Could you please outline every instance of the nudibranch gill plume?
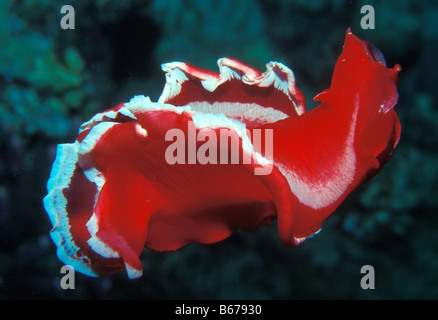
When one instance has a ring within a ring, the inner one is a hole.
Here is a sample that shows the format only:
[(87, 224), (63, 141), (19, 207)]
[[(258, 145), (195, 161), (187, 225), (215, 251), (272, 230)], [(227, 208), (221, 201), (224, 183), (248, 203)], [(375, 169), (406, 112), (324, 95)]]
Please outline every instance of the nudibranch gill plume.
[(160, 251), (176, 250), (190, 243), (211, 244), (227, 238), (237, 229), (252, 231), (277, 219), (279, 237), (286, 246), (293, 248), (320, 231), (323, 222), (343, 201), (349, 194), (378, 173), (391, 156), (400, 138), (401, 126), (394, 108), (398, 100), (397, 85), (400, 65), (388, 69), (381, 53), (370, 44), (358, 39), (348, 28), (342, 53), (336, 63), (330, 88), (317, 95), (313, 100), (321, 102), (316, 108), (306, 111), (305, 97), (297, 87), (293, 72), (280, 62), (270, 62), (263, 73), (234, 59), (224, 58), (218, 60), (219, 73), (204, 70), (182, 62), (174, 62), (161, 65), (166, 74), (166, 85), (157, 103), (146, 97), (137, 95), (128, 102), (97, 114), (82, 125), (75, 143), (58, 145), (56, 157), (47, 185), (48, 194), (44, 199), (44, 205), (53, 226), (51, 233), (60, 261), (91, 277), (126, 271), (129, 279), (142, 276), (142, 267), (139, 257), (144, 248)]

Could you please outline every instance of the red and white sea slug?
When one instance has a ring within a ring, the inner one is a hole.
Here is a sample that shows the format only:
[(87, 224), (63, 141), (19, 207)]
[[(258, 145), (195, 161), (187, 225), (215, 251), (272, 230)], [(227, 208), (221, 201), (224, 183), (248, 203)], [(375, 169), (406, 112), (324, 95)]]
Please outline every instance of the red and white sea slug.
[(400, 137), (400, 121), (393, 108), (398, 98), (396, 86), (400, 65), (388, 69), (379, 51), (347, 30), (344, 49), (335, 66), (331, 87), (314, 98), (322, 104), (307, 113), (304, 96), (296, 86), (293, 72), (280, 62), (270, 62), (263, 73), (233, 59), (223, 58), (218, 61), (220, 74), (179, 62), (165, 63), (162, 67), (166, 74), (166, 84), (158, 102), (151, 102), (148, 97), (139, 96), (97, 115), (82, 125), (75, 143), (59, 145), (47, 187), (49, 191), (43, 202), (53, 225), (51, 236), (58, 248), (58, 256), (61, 261), (90, 276), (97, 276), (126, 270), (130, 278), (141, 277), (142, 269), (139, 257), (144, 247), (160, 251), (174, 250), (191, 243), (214, 243), (228, 237), (238, 228), (249, 232), (278, 218), (279, 239), (287, 246), (294, 247), (319, 231), (323, 222), (352, 191), (376, 174), (391, 156)]

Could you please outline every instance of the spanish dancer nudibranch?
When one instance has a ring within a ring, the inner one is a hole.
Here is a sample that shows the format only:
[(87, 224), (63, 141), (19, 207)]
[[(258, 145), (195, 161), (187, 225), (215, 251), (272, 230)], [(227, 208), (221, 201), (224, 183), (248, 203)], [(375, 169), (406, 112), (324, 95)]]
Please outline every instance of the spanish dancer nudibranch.
[(279, 237), (286, 246), (295, 247), (320, 230), (323, 222), (351, 192), (378, 173), (391, 156), (399, 140), (401, 129), (399, 118), (394, 110), (398, 97), (396, 86), (401, 67), (387, 68), (381, 53), (365, 41), (358, 39), (348, 28), (342, 53), (335, 66), (331, 87), (313, 98), (321, 104), (306, 113), (305, 97), (296, 86), (293, 72), (280, 62), (270, 62), (263, 73), (233, 59), (223, 58), (218, 60), (219, 74), (179, 62), (165, 63), (162, 67), (166, 74), (166, 84), (158, 102), (152, 102), (148, 97), (138, 96), (109, 110), (99, 113), (83, 124), (75, 143), (59, 145), (47, 186), (48, 194), (44, 199), (44, 205), (53, 226), (51, 236), (57, 247), (57, 255), (62, 262), (89, 276), (100, 276), (126, 270), (129, 279), (142, 276), (142, 267), (139, 257), (144, 248), (160, 251), (176, 250), (190, 243), (211, 244), (227, 238), (237, 229), (252, 231), (277, 219)]

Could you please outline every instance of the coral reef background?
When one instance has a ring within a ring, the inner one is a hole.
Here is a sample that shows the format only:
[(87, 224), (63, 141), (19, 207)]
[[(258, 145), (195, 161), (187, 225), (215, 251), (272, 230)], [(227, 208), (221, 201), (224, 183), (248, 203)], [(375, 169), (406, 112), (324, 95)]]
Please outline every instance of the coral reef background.
[[(438, 90), (438, 1), (256, 0), (158, 0), (96, 1), (2, 0), (0, 7), (0, 299), (118, 299), (438, 299)], [(49, 236), (51, 226), (42, 204), (57, 143), (73, 142), (80, 124), (97, 112), (105, 110), (138, 94), (149, 95), (154, 102), (160, 94), (165, 80), (159, 64), (172, 61), (184, 61), (203, 68), (217, 70), (216, 60), (224, 56), (236, 58), (261, 70), (271, 60), (281, 61), (292, 69), (311, 106), (311, 98), (329, 86), (334, 64), (341, 51), (345, 33), (349, 26), (356, 35), (374, 43), (384, 54), (390, 67), (397, 63), (401, 65), (398, 111), (402, 124), (402, 137), (394, 155), (382, 172), (352, 195), (326, 222), (321, 233), (294, 249), (285, 248), (278, 239), (275, 225), (249, 234), (239, 232), (223, 242), (208, 246), (193, 244), (175, 252), (161, 253), (145, 250), (142, 256), (144, 276), (137, 280), (128, 280), (125, 274), (94, 279), (76, 273), (75, 290), (63, 290), (60, 285), (62, 263), (56, 257), (56, 248)], [(75, 30), (65, 30), (60, 27), (61, 8), (66, 3), (75, 8)], [(372, 265), (376, 273), (375, 290), (363, 290), (360, 285), (362, 265)], [(360, 25), (362, 5), (373, 5), (375, 12), (375, 29), (363, 30)]]

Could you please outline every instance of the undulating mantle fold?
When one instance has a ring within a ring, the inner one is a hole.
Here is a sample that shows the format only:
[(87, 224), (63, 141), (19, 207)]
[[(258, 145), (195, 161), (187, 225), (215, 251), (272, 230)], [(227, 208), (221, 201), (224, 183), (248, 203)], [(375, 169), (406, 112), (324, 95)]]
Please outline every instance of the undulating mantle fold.
[(360, 40), (347, 30), (343, 51), (336, 64), (330, 88), (315, 97), (322, 104), (307, 113), (304, 96), (296, 86), (293, 72), (281, 63), (271, 61), (263, 73), (233, 59), (223, 58), (218, 61), (219, 73), (203, 70), (182, 62), (172, 62), (162, 66), (166, 74), (166, 84), (158, 102), (151, 102), (148, 97), (138, 96), (109, 110), (99, 113), (81, 126), (77, 140), (73, 144), (60, 144), (47, 186), (48, 193), (43, 202), (53, 225), (51, 236), (58, 248), (58, 256), (61, 261), (90, 276), (97, 276), (126, 270), (130, 278), (141, 277), (142, 269), (139, 257), (144, 247), (160, 251), (174, 250), (191, 243), (209, 244), (225, 239), (238, 228), (249, 232), (278, 218), (278, 230), (281, 241), (290, 248), (296, 246), (320, 230), (323, 222), (353, 190), (376, 174), (391, 156), (400, 136), (400, 121), (393, 108), (398, 98), (396, 86), (400, 66), (387, 68), (380, 52), (365, 41)]

